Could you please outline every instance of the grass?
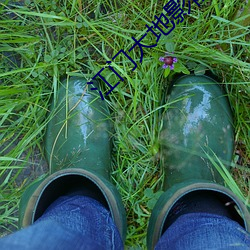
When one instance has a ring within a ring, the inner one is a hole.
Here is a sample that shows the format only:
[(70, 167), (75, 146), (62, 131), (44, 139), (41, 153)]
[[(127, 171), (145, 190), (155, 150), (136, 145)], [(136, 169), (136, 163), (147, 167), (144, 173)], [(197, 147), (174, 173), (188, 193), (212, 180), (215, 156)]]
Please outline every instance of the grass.
[[(47, 121), (46, 117), (50, 98), (55, 96), (60, 80), (72, 75), (81, 75), (90, 80), (120, 49), (127, 51), (134, 43), (131, 37), (139, 39), (146, 31), (145, 24), (150, 24), (156, 14), (158, 17), (167, 1), (140, 0), (119, 2), (93, 0), (89, 1), (75, 0), (47, 0), (25, 1), (25, 7), (18, 1), (3, 0), (0, 4), (0, 158), (0, 228), (2, 236), (16, 228), (19, 199), (26, 186), (34, 177), (31, 173), (20, 179), (27, 166), (38, 169), (43, 158), (43, 137)], [(248, 30), (250, 14), (246, 11), (246, 2), (242, 0), (204, 1), (200, 9), (193, 2), (190, 15), (168, 36), (162, 36), (155, 48), (144, 48), (143, 63), (139, 63), (140, 53), (138, 49), (132, 50), (129, 55), (135, 60), (138, 66), (135, 71), (131, 71), (133, 64), (124, 56), (117, 57), (112, 65), (125, 80), (108, 96), (107, 102), (112, 112), (115, 127), (113, 157), (113, 179), (122, 196), (127, 213), (128, 229), (126, 245), (134, 249), (144, 249), (147, 224), (153, 206), (161, 192), (162, 179), (162, 170), (159, 164), (159, 143), (158, 138), (161, 124), (160, 112), (167, 109), (169, 104), (162, 102), (165, 90), (173, 77), (173, 71), (165, 79), (159, 58), (167, 51), (173, 51), (180, 64), (180, 71), (200, 73), (210, 71), (216, 75), (227, 91), (233, 111), (235, 124), (235, 152), (232, 172), (233, 180), (227, 176), (227, 185), (235, 190), (235, 180), (244, 199), (249, 202), (250, 192), (250, 88), (249, 29)], [(105, 71), (104, 76), (111, 84), (115, 84), (118, 80), (111, 71)], [(150, 35), (143, 40), (147, 45), (155, 43), (154, 37)], [(101, 87), (104, 92), (110, 89), (103, 83)]]

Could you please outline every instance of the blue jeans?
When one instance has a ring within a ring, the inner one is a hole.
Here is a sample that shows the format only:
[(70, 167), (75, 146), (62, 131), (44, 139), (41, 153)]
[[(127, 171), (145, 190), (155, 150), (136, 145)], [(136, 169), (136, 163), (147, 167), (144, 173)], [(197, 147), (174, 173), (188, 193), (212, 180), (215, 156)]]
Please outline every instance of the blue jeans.
[[(91, 198), (82, 196), (75, 196), (71, 197), (62, 197), (53, 203), (41, 217), (35, 223), (29, 227), (7, 236), (0, 239), (0, 249), (7, 250), (58, 250), (79, 250), (83, 249), (100, 250), (107, 250), (111, 249), (118, 250), (123, 249), (123, 244), (121, 238), (109, 212), (98, 202)], [(217, 249), (233, 249), (242, 250), (250, 249), (250, 235), (237, 223), (225, 217), (210, 214), (200, 213), (194, 213), (190, 214), (186, 214), (178, 218), (168, 229), (163, 235), (156, 246), (156, 250), (168, 249), (172, 250)]]
[(0, 239), (0, 249), (3, 250), (77, 250), (94, 250), (123, 249), (123, 244), (119, 232), (112, 219), (110, 212), (106, 209), (98, 202), (92, 198), (81, 196), (74, 196), (70, 197), (61, 197), (53, 203), (39, 219), (32, 225), (15, 233)]
[(225, 217), (213, 214), (199, 213), (189, 213), (181, 216), (167, 229), (159, 241), (155, 249), (156, 250), (163, 250), (167, 249), (174, 250), (193, 250), (216, 249), (231, 250), (235, 249), (240, 250), (250, 250), (250, 234), (245, 231), (238, 223)]

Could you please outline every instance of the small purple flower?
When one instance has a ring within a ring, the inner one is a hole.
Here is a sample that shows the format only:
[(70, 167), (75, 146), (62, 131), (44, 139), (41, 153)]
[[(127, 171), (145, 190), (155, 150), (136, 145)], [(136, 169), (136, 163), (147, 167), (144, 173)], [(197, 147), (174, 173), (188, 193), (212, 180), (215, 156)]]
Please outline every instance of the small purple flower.
[(170, 56), (169, 53), (164, 53), (166, 54), (165, 57), (161, 57), (160, 56), (159, 61), (164, 62), (163, 66), (161, 67), (165, 69), (168, 67), (171, 69), (169, 70), (173, 70), (174, 68), (174, 64), (178, 61), (177, 58)]

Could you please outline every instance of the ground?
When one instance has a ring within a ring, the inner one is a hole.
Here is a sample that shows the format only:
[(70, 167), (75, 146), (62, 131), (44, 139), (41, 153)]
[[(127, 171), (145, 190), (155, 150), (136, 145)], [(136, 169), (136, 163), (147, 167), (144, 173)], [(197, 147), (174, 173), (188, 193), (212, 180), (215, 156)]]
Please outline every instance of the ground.
[[(73, 75), (80, 75), (89, 80), (121, 50), (128, 51), (135, 42), (132, 37), (138, 40), (147, 32), (146, 24), (150, 26), (163, 11), (163, 6), (169, 1), (137, 0), (131, 1), (69, 0), (34, 0), (16, 1), (2, 0), (0, 4), (0, 167), (0, 234), (4, 235), (16, 229), (20, 196), (30, 182), (49, 170), (43, 154), (43, 138), (46, 126), (49, 103), (55, 94), (61, 80)], [(234, 114), (235, 136), (235, 150), (231, 173), (234, 178), (228, 183), (229, 189), (235, 187), (235, 180), (240, 189), (240, 195), (249, 207), (250, 191), (249, 185), (250, 171), (250, 88), (249, 27), (250, 23), (249, 2), (244, 0), (216, 0), (208, 1), (204, 0), (199, 7), (192, 0), (189, 10), (189, 1), (180, 6), (188, 13), (169, 35), (162, 35), (155, 46), (151, 48), (143, 48), (143, 57), (141, 63), (139, 46), (129, 52), (129, 56), (137, 63), (137, 68), (132, 72), (133, 65), (127, 56), (120, 54), (111, 66), (125, 79), (107, 96), (106, 101), (111, 111), (115, 127), (114, 138), (112, 179), (120, 192), (127, 212), (128, 230), (126, 245), (132, 249), (145, 249), (146, 229), (151, 210), (161, 191), (162, 179), (162, 167), (159, 163), (160, 148), (158, 139), (161, 123), (161, 112), (168, 109), (169, 105), (163, 102), (165, 92), (175, 73), (196, 74), (213, 73), (226, 91)], [(162, 69), (162, 62), (158, 59), (165, 56), (166, 51), (179, 60), (174, 69)], [(103, 75), (113, 85), (119, 80), (112, 71), (104, 70)], [(156, 37), (151, 33), (143, 39), (143, 44), (152, 45), (156, 43)], [(102, 82), (101, 89), (104, 94), (110, 89)]]

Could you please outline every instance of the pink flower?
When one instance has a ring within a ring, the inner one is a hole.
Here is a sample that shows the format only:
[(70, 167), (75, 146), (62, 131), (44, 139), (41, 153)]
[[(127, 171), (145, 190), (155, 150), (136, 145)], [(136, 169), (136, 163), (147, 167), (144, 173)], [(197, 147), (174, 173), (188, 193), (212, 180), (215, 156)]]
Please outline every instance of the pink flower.
[(171, 69), (169, 70), (173, 70), (174, 68), (174, 64), (178, 61), (177, 58), (170, 56), (169, 53), (164, 53), (166, 54), (165, 57), (161, 57), (160, 56), (159, 61), (164, 62), (163, 66), (161, 67), (165, 69), (168, 67)]

